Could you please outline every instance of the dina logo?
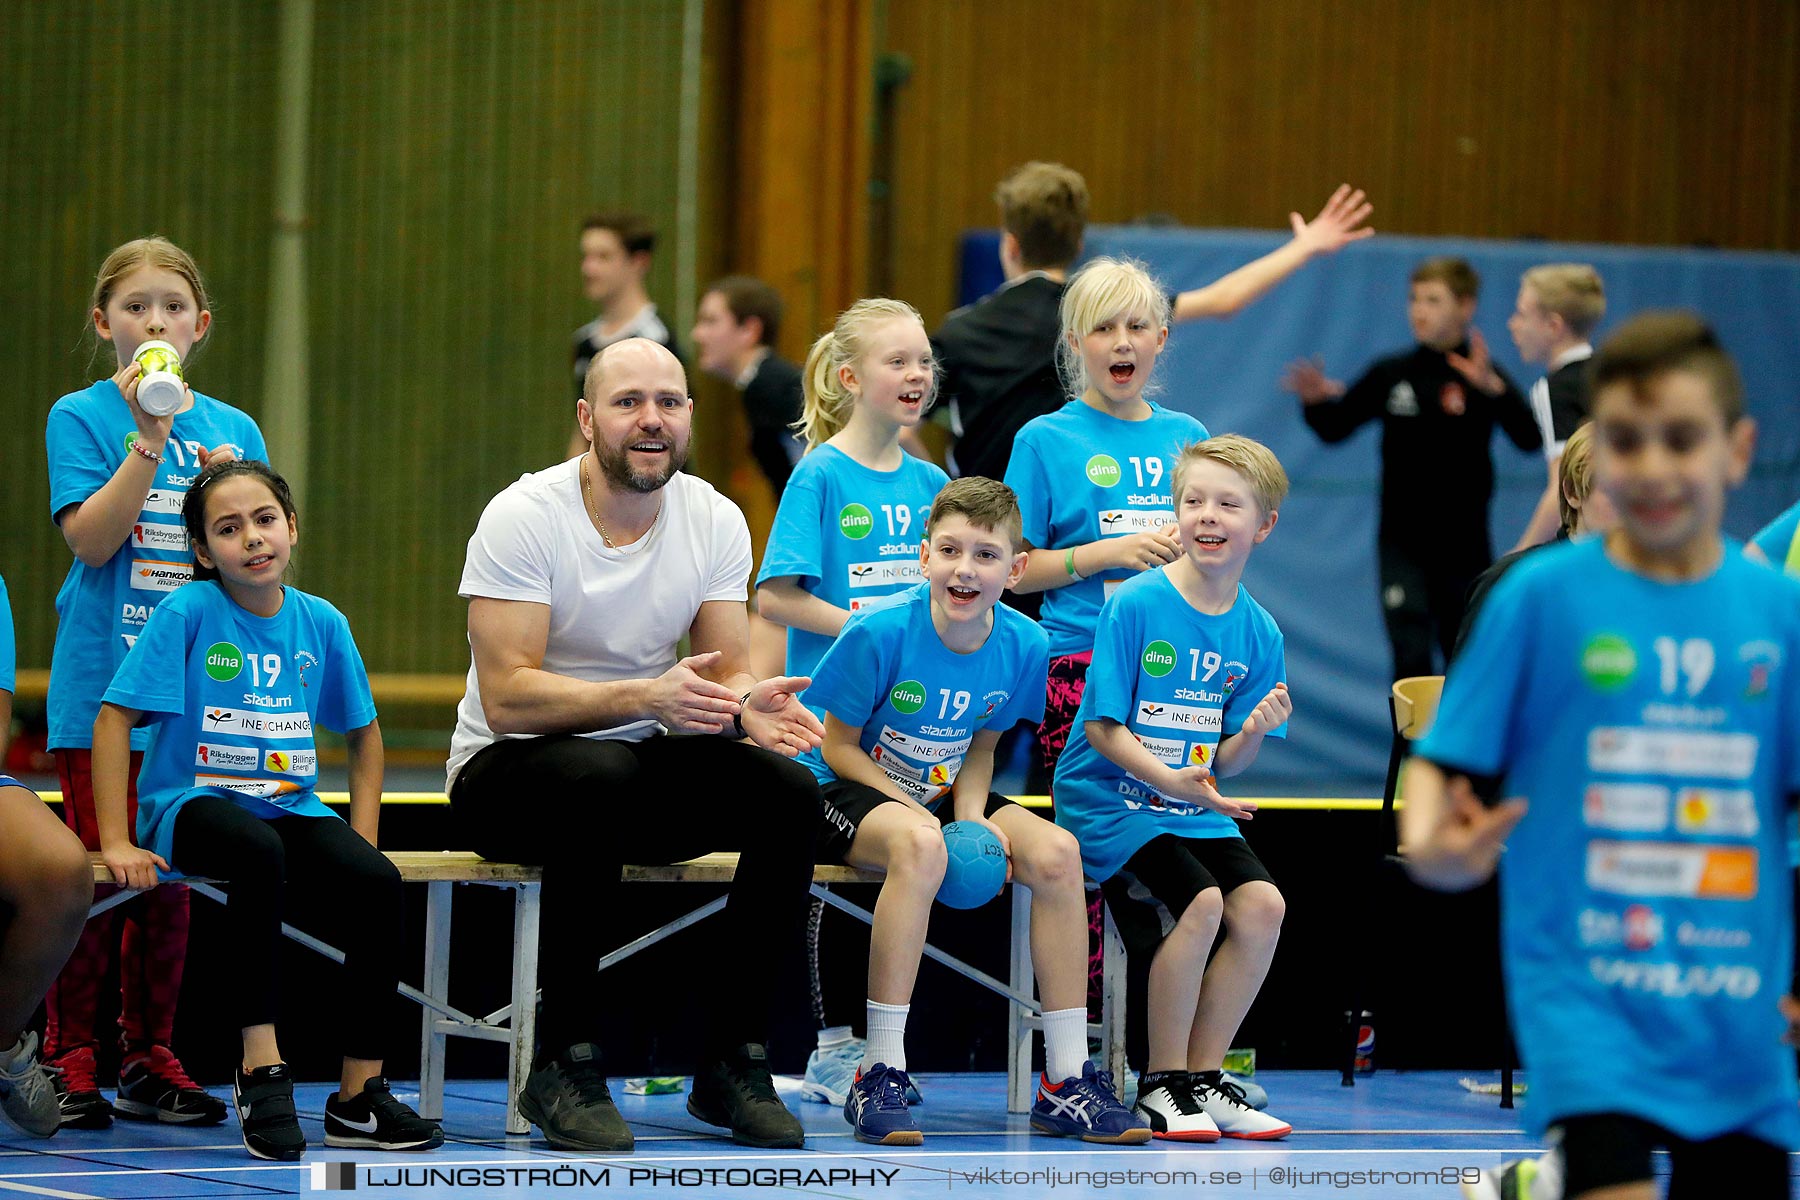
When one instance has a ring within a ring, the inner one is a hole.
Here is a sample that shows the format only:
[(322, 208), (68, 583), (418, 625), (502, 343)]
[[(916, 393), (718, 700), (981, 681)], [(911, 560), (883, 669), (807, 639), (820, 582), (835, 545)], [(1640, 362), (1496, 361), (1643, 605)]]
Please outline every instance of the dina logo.
[(917, 713), (923, 708), (926, 701), (926, 692), (924, 687), (919, 681), (907, 680), (896, 685), (890, 692), (890, 703), (900, 713), (910, 715)]
[(1637, 670), (1637, 658), (1630, 642), (1618, 634), (1602, 633), (1591, 638), (1582, 652), (1581, 669), (1584, 676), (1595, 689), (1605, 692), (1616, 691), (1628, 684)]
[(243, 654), (237, 646), (229, 642), (219, 642), (213, 644), (207, 651), (205, 659), (205, 670), (209, 677), (220, 682), (228, 682), (234, 679), (240, 674), (243, 664)]
[(867, 537), (875, 527), (870, 509), (859, 503), (851, 503), (841, 509), (839, 515), (839, 525), (843, 535), (853, 540), (860, 540)]
[(1103, 454), (1096, 454), (1089, 459), (1085, 467), (1086, 477), (1098, 487), (1109, 488), (1119, 483), (1122, 477), (1122, 473), (1118, 463), (1113, 457)]
[(1158, 640), (1151, 643), (1144, 649), (1141, 660), (1144, 671), (1151, 676), (1160, 678), (1169, 674), (1174, 668), (1176, 661), (1176, 650), (1168, 641)]

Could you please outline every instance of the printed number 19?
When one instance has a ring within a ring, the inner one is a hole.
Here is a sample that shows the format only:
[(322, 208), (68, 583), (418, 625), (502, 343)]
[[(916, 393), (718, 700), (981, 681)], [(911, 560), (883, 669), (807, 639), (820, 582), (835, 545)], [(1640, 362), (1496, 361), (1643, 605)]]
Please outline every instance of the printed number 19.
[[(260, 688), (265, 686), (273, 687), (281, 672), (282, 664), (279, 655), (271, 653), (260, 656), (260, 670), (258, 655), (250, 654), (246, 656), (252, 671), (253, 686)], [(262, 676), (266, 672), (267, 676), (266, 681)]]
[(912, 515), (910, 506), (882, 504), (881, 507), (886, 517), (889, 536), (903, 536), (908, 532)]
[(1128, 460), (1132, 465), (1136, 479), (1136, 486), (1141, 487), (1146, 486), (1145, 474), (1149, 475), (1148, 487), (1159, 487), (1164, 471), (1163, 460), (1158, 457), (1140, 458), (1132, 455)]
[[(966, 712), (971, 702), (971, 695), (967, 690), (954, 692), (954, 696), (948, 689), (939, 689), (940, 697), (940, 710), (939, 719), (960, 720)], [(955, 710), (953, 715), (948, 711), (953, 705)]]
[[(1203, 654), (1198, 648), (1190, 649), (1191, 661), (1190, 679), (1195, 682), (1208, 681), (1215, 675), (1222, 665), (1222, 657), (1216, 652), (1208, 651)], [(1203, 676), (1199, 673), (1203, 665), (1206, 671)]]

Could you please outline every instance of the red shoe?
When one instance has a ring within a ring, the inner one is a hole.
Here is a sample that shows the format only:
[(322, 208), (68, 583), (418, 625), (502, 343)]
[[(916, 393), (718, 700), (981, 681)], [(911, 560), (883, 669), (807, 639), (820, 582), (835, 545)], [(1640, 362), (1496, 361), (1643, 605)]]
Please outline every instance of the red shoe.
[(111, 1127), (114, 1114), (113, 1107), (100, 1092), (96, 1078), (95, 1052), (93, 1046), (81, 1046), (66, 1052), (48, 1065), (54, 1073), (54, 1086), (59, 1101), (61, 1128), (104, 1129)]

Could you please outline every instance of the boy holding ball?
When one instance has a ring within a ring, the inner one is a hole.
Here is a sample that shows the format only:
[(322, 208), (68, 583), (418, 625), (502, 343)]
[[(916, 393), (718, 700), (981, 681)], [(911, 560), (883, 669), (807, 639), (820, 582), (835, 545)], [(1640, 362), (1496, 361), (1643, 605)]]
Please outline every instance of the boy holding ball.
[(868, 981), (867, 1051), (845, 1102), (845, 1115), (860, 1142), (916, 1146), (924, 1140), (904, 1100), (907, 1087), (904, 1029), (933, 901), (947, 867), (941, 824), (953, 819), (988, 825), (1008, 851), (1015, 881), (1032, 889), (1031, 941), (1043, 1004), (1047, 1065), (1030, 1118), (1034, 1130), (1093, 1142), (1142, 1143), (1150, 1130), (1117, 1100), (1110, 1081), (1088, 1062), (1086, 1043), (1087, 927), (1080, 854), (1072, 835), (991, 790), (994, 744), (1015, 722), (1042, 717), (1048, 657), (1047, 637), (1033, 622), (997, 602), (1025, 569), (1018, 504), (1012, 490), (994, 480), (970, 476), (947, 484), (932, 504), (919, 557), (927, 581), (855, 613), (821, 661), (807, 696), (826, 713), (824, 746), (803, 756), (820, 780), (825, 803), (820, 860), (887, 872), (875, 909)]

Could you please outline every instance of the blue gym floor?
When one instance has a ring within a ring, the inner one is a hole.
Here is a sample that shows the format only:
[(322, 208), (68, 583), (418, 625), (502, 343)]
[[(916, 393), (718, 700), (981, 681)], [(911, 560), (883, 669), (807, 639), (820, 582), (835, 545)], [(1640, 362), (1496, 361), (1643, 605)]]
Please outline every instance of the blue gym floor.
[[(235, 1117), (217, 1128), (183, 1129), (119, 1121), (105, 1132), (65, 1130), (49, 1141), (0, 1140), (0, 1200), (7, 1196), (165, 1200), (314, 1194), (313, 1163), (355, 1161), (358, 1190), (399, 1198), (494, 1197), (572, 1195), (778, 1195), (900, 1200), (919, 1196), (1016, 1197), (1105, 1194), (1127, 1200), (1139, 1197), (1458, 1197), (1457, 1172), (1489, 1166), (1539, 1149), (1495, 1097), (1467, 1092), (1455, 1072), (1380, 1073), (1344, 1090), (1333, 1072), (1262, 1072), (1256, 1078), (1271, 1092), (1271, 1108), (1296, 1128), (1285, 1142), (1099, 1147), (1030, 1133), (1025, 1117), (1005, 1114), (1005, 1079), (999, 1074), (921, 1075), (926, 1104), (916, 1111), (927, 1138), (923, 1147), (885, 1149), (855, 1143), (836, 1108), (799, 1102), (795, 1079), (777, 1083), (809, 1130), (805, 1151), (747, 1150), (686, 1114), (685, 1095), (625, 1096), (619, 1079), (612, 1088), (638, 1139), (634, 1155), (590, 1158), (550, 1150), (541, 1140), (501, 1137), (505, 1098), (500, 1081), (452, 1081), (446, 1091), (445, 1146), (421, 1156), (313, 1149), (297, 1167), (251, 1160), (238, 1141)], [(309, 1138), (319, 1139), (327, 1084), (296, 1089)], [(532, 1185), (524, 1169), (570, 1168)], [(475, 1172), (496, 1167), (518, 1169), (490, 1183)]]

